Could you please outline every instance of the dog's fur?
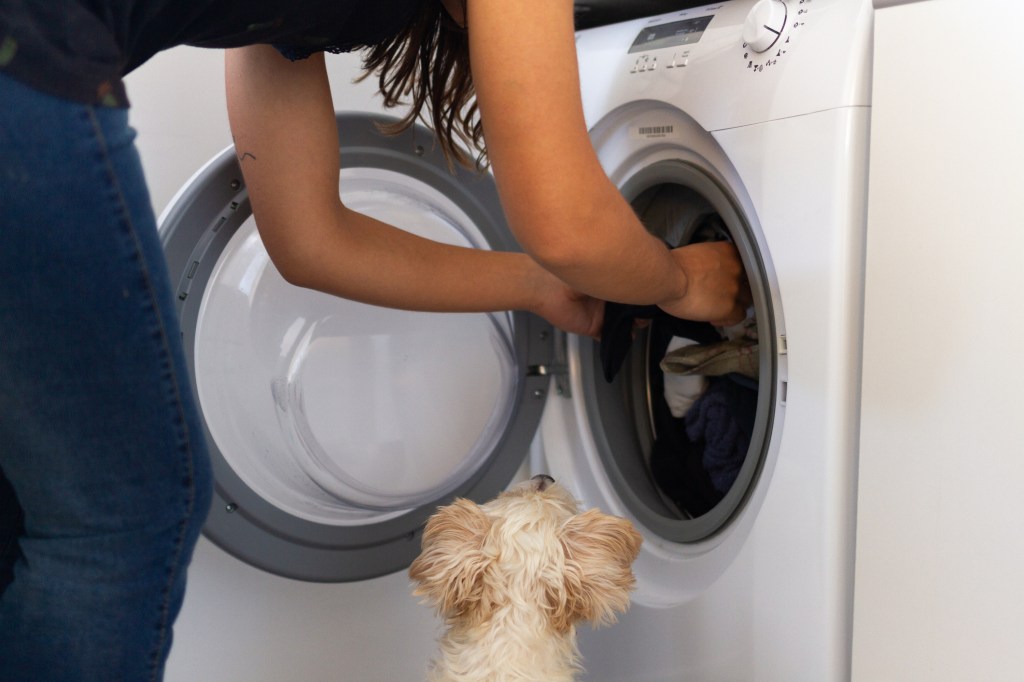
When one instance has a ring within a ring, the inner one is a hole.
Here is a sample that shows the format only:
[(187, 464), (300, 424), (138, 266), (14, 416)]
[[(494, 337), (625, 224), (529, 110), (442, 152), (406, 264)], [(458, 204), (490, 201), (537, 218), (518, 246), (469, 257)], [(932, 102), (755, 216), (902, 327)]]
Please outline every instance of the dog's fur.
[(435, 607), (448, 626), (441, 640), (441, 656), (433, 663), (431, 680), (438, 682), (571, 682), (580, 668), (575, 634), (576, 622), (589, 621), (596, 625), (608, 624), (629, 607), (629, 595), (636, 582), (630, 567), (640, 551), (641, 537), (629, 521), (593, 510), (580, 513), (575, 499), (548, 476), (539, 476), (510, 489), (482, 507), (464, 498), (438, 510), (427, 523), (421, 553), (409, 569), (416, 586), (415, 593)]

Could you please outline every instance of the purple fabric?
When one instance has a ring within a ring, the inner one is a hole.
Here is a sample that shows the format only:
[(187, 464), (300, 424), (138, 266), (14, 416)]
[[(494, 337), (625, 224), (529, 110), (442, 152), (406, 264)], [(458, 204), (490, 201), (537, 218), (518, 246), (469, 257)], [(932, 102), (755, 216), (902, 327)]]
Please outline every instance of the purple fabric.
[(706, 391), (694, 404), (685, 416), (686, 434), (693, 443), (703, 446), (703, 465), (717, 491), (725, 493), (732, 486), (745, 460), (750, 444), (757, 402), (757, 392), (732, 380), (729, 376), (713, 380)]

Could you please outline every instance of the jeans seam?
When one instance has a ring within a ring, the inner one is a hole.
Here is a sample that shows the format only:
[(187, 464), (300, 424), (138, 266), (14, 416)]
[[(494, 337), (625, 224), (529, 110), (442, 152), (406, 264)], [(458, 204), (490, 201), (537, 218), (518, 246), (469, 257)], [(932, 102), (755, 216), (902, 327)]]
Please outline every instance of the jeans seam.
[(100, 156), (122, 212), (123, 225), (133, 244), (135, 256), (138, 262), (159, 328), (162, 350), (171, 367), (168, 378), (173, 389), (175, 403), (184, 439), (183, 446), (188, 480), (186, 514), (180, 525), (174, 548), (174, 554), (163, 589), (162, 602), (160, 606), (159, 632), (155, 650), (151, 652), (151, 680), (157, 682), (161, 666), (160, 657), (168, 637), (170, 602), (173, 586), (180, 570), (189, 522), (195, 512), (196, 500), (194, 453), (187, 418), (184, 412), (181, 389), (173, 368), (173, 359), (163, 315), (131, 213), (111, 161), (107, 142), (93, 106), (86, 106), (86, 111), (96, 139), (100, 146)]

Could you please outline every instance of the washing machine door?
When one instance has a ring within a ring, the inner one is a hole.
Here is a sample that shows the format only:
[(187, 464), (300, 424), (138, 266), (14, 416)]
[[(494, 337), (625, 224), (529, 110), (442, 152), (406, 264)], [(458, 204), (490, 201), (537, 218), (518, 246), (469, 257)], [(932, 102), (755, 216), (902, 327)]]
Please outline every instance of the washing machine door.
[[(527, 314), (432, 314), (397, 311), (357, 303), (288, 285), (273, 266), (259, 237), (234, 149), (230, 147), (201, 170), (177, 196), (161, 221), (161, 234), (176, 293), (185, 349), (213, 460), (217, 493), (204, 533), (217, 545), (246, 562), (276, 574), (309, 581), (354, 581), (405, 569), (419, 551), (421, 528), (435, 508), (459, 496), (485, 501), (507, 485), (523, 460), (538, 425), (548, 382), (544, 369), (552, 355), (552, 330), (543, 320)], [(515, 250), (490, 175), (450, 170), (426, 129), (418, 126), (398, 136), (383, 136), (377, 126), (388, 119), (360, 114), (337, 115), (341, 151), (341, 197), (348, 207), (438, 241), (484, 249)]]

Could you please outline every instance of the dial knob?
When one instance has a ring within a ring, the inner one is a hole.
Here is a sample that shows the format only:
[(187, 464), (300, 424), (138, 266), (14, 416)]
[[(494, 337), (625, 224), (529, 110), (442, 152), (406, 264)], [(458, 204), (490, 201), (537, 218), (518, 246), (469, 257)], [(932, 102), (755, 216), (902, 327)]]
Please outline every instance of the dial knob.
[(771, 48), (778, 40), (781, 35), (786, 24), (787, 14), (787, 8), (785, 2), (778, 0), (759, 0), (750, 11), (745, 21), (742, 34), (744, 42), (755, 52), (763, 52)]

